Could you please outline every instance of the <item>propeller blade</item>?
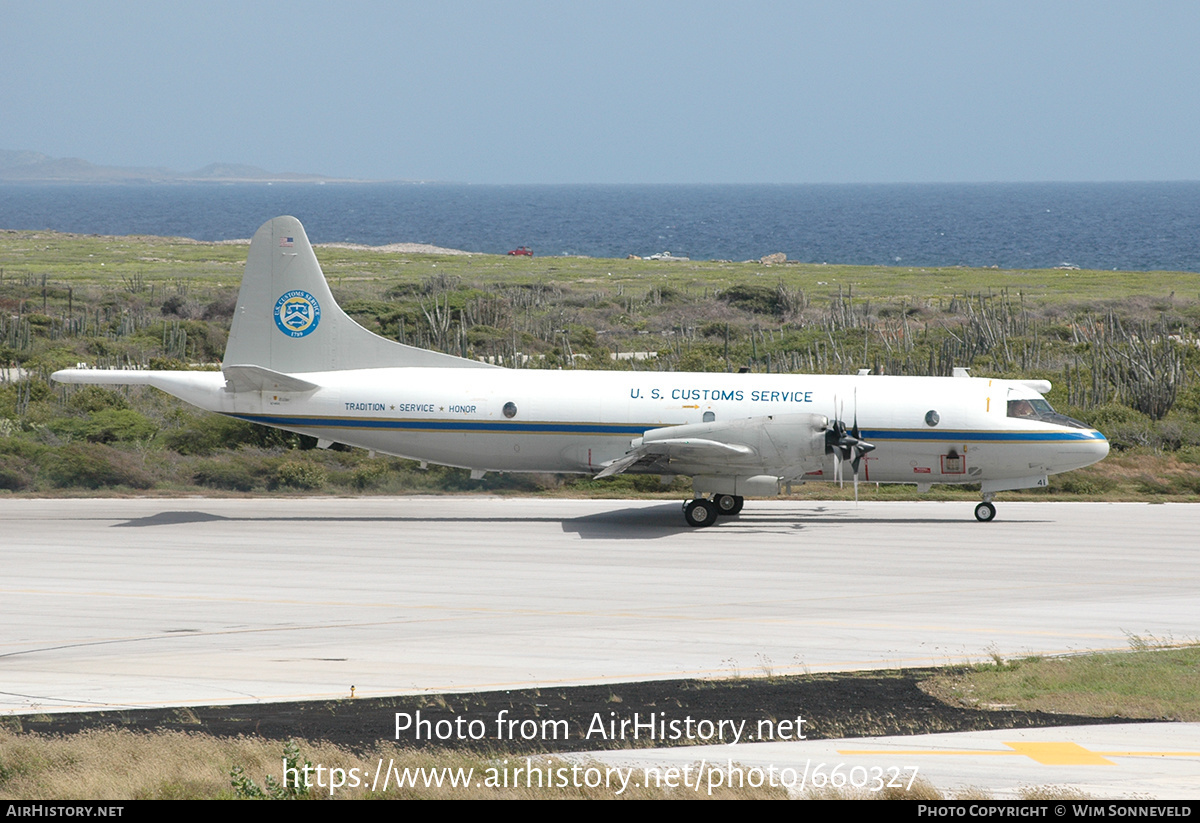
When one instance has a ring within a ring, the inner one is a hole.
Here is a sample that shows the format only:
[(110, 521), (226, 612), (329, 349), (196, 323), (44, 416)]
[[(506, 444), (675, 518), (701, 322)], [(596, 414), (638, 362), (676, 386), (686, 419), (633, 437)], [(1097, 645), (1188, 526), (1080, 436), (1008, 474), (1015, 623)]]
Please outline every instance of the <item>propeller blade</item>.
[(859, 490), (858, 485), (859, 481), (858, 462), (857, 456), (852, 463), (853, 469), (853, 481), (855, 505), (857, 508), (859, 500)]
[(866, 453), (874, 450), (876, 446), (863, 440), (857, 417), (857, 388), (855, 386), (853, 404), (853, 427), (848, 431), (844, 418), (844, 401), (835, 395), (833, 399), (836, 417), (827, 420), (825, 437), (827, 453), (833, 455), (834, 471), (838, 478), (839, 488), (844, 488), (844, 462), (849, 462), (852, 467), (856, 505), (858, 500), (858, 477), (862, 459)]
[(857, 473), (859, 465), (865, 454), (875, 449), (876, 445), (860, 440), (855, 440), (852, 447), (853, 456), (852, 459), (852, 465), (855, 472)]
[(854, 387), (854, 411), (853, 426), (850, 433), (857, 439), (861, 437), (857, 419), (857, 387)]

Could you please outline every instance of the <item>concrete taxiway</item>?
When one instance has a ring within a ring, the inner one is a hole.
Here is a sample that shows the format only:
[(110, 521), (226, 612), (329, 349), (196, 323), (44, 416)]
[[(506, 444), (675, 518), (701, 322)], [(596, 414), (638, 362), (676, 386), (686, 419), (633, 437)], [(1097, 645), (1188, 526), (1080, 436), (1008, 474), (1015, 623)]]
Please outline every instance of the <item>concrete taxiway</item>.
[(431, 690), (473, 690), (630, 680), (937, 665), (1002, 655), (1128, 648), (1130, 634), (1183, 640), (1200, 636), (1200, 505), (1001, 503), (995, 523), (975, 523), (970, 503), (888, 503), (750, 502), (742, 515), (699, 530), (684, 526), (678, 502), (427, 497), (423, 498), (289, 499), (0, 500), (0, 713), (309, 699)]

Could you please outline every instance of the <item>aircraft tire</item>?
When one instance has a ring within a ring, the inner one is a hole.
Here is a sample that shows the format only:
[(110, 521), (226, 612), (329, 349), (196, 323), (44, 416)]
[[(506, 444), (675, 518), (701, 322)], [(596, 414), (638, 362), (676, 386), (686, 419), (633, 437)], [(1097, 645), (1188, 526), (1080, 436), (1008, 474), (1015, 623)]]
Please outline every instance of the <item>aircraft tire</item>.
[(744, 503), (744, 497), (732, 495), (717, 495), (713, 501), (715, 503), (718, 514), (725, 516), (730, 516), (737, 515), (742, 510)]
[(703, 498), (696, 498), (685, 505), (684, 510), (685, 519), (690, 526), (697, 527), (708, 527), (717, 521), (718, 506), (713, 502)]
[(978, 521), (983, 522), (990, 522), (996, 517), (996, 509), (993, 503), (987, 502), (982, 502), (975, 507), (975, 516)]

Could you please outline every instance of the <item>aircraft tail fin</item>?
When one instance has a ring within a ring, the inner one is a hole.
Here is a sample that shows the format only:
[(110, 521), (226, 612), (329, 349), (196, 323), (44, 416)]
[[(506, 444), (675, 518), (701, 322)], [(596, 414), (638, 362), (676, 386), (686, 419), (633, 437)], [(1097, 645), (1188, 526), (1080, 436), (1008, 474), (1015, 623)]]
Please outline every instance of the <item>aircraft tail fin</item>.
[(312, 247), (300, 222), (292, 216), (274, 218), (259, 228), (252, 240), (223, 366), (257, 366), (284, 374), (391, 367), (492, 368), (486, 364), (405, 345), (372, 333), (351, 319), (335, 302)]

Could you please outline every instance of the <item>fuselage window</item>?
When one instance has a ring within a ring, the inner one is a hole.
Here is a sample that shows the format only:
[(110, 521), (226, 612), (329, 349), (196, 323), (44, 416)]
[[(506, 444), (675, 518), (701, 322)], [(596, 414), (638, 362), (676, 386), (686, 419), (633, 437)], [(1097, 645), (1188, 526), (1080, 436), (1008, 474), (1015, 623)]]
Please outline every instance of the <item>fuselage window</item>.
[(517, 410), (516, 404), (510, 401), (505, 403), (502, 410), (505, 417), (510, 419), (516, 416)]

